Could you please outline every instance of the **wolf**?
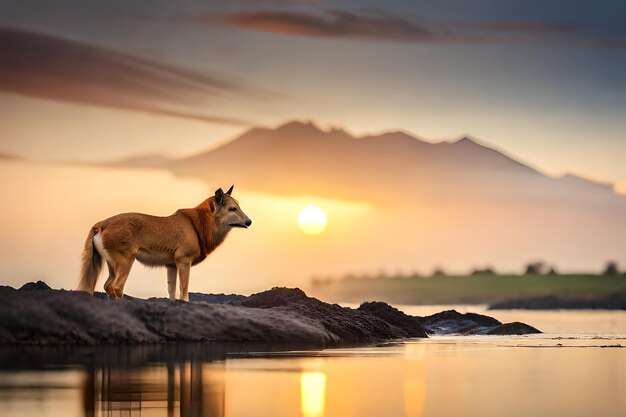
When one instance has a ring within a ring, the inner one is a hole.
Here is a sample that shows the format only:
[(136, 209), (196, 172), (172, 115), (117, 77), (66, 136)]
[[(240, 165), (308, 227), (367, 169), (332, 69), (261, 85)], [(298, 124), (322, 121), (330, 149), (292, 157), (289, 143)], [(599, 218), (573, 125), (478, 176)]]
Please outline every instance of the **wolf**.
[(124, 287), (135, 260), (150, 267), (165, 267), (167, 271), (168, 292), (170, 300), (175, 301), (177, 276), (180, 281), (180, 300), (189, 301), (188, 289), (191, 266), (201, 262), (222, 243), (232, 228), (248, 228), (252, 222), (239, 206), (239, 202), (232, 197), (233, 185), (226, 193), (220, 188), (211, 196), (194, 208), (180, 209), (170, 216), (161, 217), (137, 213), (129, 213), (119, 214), (97, 223), (92, 227), (87, 237), (82, 255), (80, 278), (78, 290), (93, 294), (104, 260), (108, 267), (109, 275), (104, 285), (104, 289), (110, 298), (122, 298), (124, 291)]

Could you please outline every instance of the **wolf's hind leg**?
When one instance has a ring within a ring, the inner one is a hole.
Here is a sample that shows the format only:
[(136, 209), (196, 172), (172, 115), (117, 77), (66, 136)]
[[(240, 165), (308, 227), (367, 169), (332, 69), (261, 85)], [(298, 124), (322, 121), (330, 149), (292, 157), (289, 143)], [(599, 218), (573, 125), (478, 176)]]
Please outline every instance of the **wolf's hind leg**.
[(115, 280), (115, 270), (112, 264), (108, 261), (106, 261), (109, 273), (108, 277), (104, 285), (104, 289), (107, 294), (110, 298), (114, 298), (115, 294), (113, 285)]
[(167, 279), (169, 298), (172, 302), (176, 300), (176, 291), (177, 273), (177, 269), (175, 265), (167, 266)]
[(125, 284), (128, 277), (134, 261), (134, 257), (128, 259), (122, 259), (117, 263), (116, 268), (116, 275), (114, 285), (114, 290), (116, 298), (122, 298)]

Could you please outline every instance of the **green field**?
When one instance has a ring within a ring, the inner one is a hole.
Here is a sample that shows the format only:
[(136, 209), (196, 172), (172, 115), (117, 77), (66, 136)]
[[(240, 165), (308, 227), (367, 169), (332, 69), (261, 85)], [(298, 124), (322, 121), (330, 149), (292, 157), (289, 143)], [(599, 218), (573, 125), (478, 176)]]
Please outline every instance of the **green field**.
[(626, 294), (626, 275), (599, 275), (581, 274), (559, 275), (486, 275), (417, 277), (404, 278), (348, 279), (318, 282), (311, 287), (312, 295), (335, 301), (358, 303), (367, 300), (378, 300), (396, 304), (487, 304), (507, 299), (552, 296), (575, 298), (594, 299), (614, 294)]

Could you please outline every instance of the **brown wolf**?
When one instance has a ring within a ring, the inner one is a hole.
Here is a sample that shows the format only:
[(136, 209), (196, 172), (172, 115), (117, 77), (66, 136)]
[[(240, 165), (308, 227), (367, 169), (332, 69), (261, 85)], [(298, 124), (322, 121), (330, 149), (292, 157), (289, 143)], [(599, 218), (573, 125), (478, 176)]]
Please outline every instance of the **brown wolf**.
[(191, 266), (199, 263), (223, 242), (229, 231), (235, 227), (248, 228), (252, 222), (240, 208), (238, 203), (231, 195), (233, 186), (225, 194), (221, 188), (195, 208), (177, 210), (174, 214), (166, 217), (160, 217), (137, 213), (128, 213), (120, 214), (99, 222), (94, 225), (88, 235), (82, 256), (81, 274), (78, 289), (93, 294), (102, 267), (103, 259), (107, 262), (109, 275), (104, 288), (110, 298), (118, 298), (122, 297), (125, 284), (134, 261), (153, 267), (166, 266), (169, 297), (173, 302), (176, 298), (176, 287), (177, 273), (180, 280), (180, 299), (188, 301), (188, 286)]

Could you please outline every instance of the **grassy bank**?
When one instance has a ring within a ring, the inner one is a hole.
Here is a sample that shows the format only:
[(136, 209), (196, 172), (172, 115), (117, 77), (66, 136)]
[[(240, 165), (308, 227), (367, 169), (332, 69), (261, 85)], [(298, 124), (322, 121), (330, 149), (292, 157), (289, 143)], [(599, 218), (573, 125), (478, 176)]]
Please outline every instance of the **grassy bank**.
[(417, 277), (404, 278), (350, 279), (318, 282), (313, 285), (311, 291), (314, 295), (331, 300), (347, 302), (360, 302), (374, 299), (399, 304), (485, 304), (513, 298), (552, 296), (593, 299), (613, 294), (626, 294), (626, 275), (600, 275), (580, 274), (558, 275), (486, 275)]

